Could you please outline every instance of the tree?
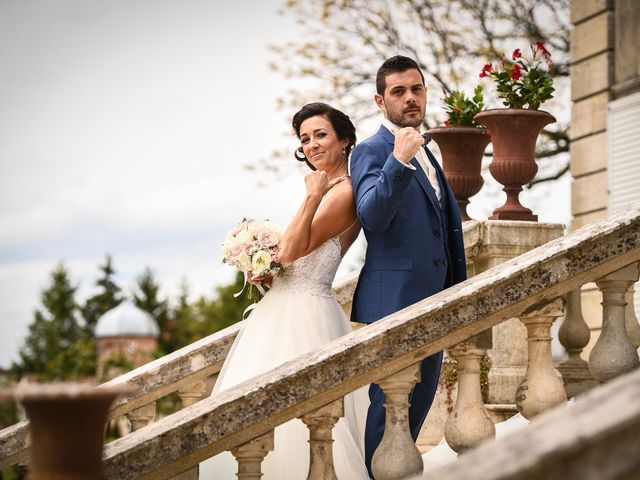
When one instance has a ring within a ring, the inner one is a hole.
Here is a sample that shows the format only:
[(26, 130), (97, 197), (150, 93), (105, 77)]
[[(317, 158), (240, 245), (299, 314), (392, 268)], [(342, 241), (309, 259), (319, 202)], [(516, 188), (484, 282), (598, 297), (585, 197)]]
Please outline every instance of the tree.
[(95, 284), (100, 290), (98, 293), (87, 299), (81, 310), (82, 316), (84, 319), (87, 330), (93, 335), (97, 321), (103, 314), (119, 305), (124, 297), (120, 294), (121, 289), (112, 279), (114, 274), (116, 273), (113, 267), (111, 256), (107, 254), (105, 258), (105, 264), (98, 266), (103, 275), (97, 280)]
[[(260, 298), (255, 298), (250, 295), (248, 285), (244, 286), (244, 278), (243, 274), (238, 272), (233, 283), (216, 288), (215, 294), (212, 300), (208, 301), (202, 297), (194, 303), (197, 313), (203, 320), (210, 324), (210, 333), (223, 329), (243, 319), (243, 315), (247, 307), (253, 303), (257, 302)], [(236, 297), (235, 294), (243, 289), (243, 294)]]
[(154, 271), (148, 267), (136, 278), (136, 287), (132, 295), (134, 304), (147, 312), (153, 316), (157, 323), (161, 333), (159, 341), (159, 348), (163, 354), (169, 352), (168, 336), (166, 332), (166, 328), (169, 314), (169, 309), (168, 300), (159, 298), (160, 285), (156, 282)]
[(242, 294), (237, 297), (233, 296), (244, 287), (244, 276), (239, 272), (232, 283), (227, 285), (216, 288), (215, 293), (211, 299), (202, 296), (192, 303), (188, 301), (189, 292), (188, 285), (184, 281), (181, 287), (181, 291), (177, 306), (171, 312), (170, 319), (167, 323), (167, 327), (163, 334), (166, 338), (165, 343), (168, 352), (173, 351), (218, 331), (242, 320), (245, 309), (252, 303), (258, 300), (248, 298), (248, 289), (244, 290)]
[(29, 332), (20, 355), (19, 362), (13, 364), (12, 370), (19, 375), (26, 373), (32, 373), (45, 380), (78, 378), (95, 375), (95, 352), (91, 336), (79, 325), (77, 317), (78, 309), (75, 299), (77, 287), (72, 285), (67, 270), (61, 262), (51, 273), (51, 285), (41, 293), (42, 310), (35, 310), (33, 323), (29, 327)]
[(193, 305), (189, 303), (189, 287), (185, 279), (183, 281), (180, 288), (180, 293), (177, 306), (171, 310), (169, 319), (166, 325), (166, 329), (163, 335), (166, 339), (165, 344), (167, 352), (172, 352), (197, 340), (210, 333), (204, 324), (198, 316), (196, 310)]
[[(271, 48), (279, 59), (271, 63), (271, 67), (287, 79), (304, 80), (304, 88), (294, 87), (287, 92), (287, 97), (278, 99), (278, 106), (288, 112), (288, 116), (308, 101), (321, 99), (344, 109), (357, 124), (378, 114), (373, 101), (375, 73), (381, 62), (392, 55), (403, 54), (416, 59), (425, 74), (430, 93), (425, 128), (442, 123), (433, 112), (442, 111), (440, 89), (451, 91), (465, 88), (471, 91), (479, 79), (478, 75), (484, 62), (500, 62), (504, 52), (541, 40), (547, 44), (553, 55), (554, 64), (551, 72), (555, 79), (558, 103), (567, 102), (569, 66), (569, 0), (288, 0), (281, 13), (293, 16), (304, 30), (304, 38)], [(557, 178), (568, 171), (568, 160), (557, 161), (557, 156), (569, 151), (568, 121), (561, 121), (544, 129), (537, 157), (541, 159), (539, 176), (532, 183)], [(267, 168), (277, 171), (283, 158), (290, 159), (291, 152), (275, 151), (266, 164)], [(499, 101), (485, 103), (499, 106)]]

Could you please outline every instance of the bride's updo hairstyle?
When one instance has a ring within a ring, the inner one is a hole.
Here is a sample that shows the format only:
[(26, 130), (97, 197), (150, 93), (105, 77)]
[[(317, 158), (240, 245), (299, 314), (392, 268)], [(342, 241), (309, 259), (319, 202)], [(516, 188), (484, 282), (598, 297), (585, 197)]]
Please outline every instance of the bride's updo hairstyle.
[[(319, 102), (315, 102), (304, 105), (293, 117), (292, 126), (299, 140), (300, 136), (300, 128), (302, 123), (308, 119), (319, 115), (325, 117), (332, 125), (336, 133), (339, 140), (347, 139), (349, 143), (344, 149), (345, 156), (348, 158), (350, 153), (356, 142), (356, 131), (355, 127), (347, 115), (325, 103)], [(304, 154), (301, 146), (293, 153), (296, 160), (305, 162), (311, 170), (317, 170), (308, 160)]]

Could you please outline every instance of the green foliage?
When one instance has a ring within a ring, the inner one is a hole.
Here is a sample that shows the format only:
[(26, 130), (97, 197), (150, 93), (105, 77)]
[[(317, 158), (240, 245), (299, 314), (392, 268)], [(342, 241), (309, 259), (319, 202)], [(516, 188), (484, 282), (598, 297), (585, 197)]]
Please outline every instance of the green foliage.
[(244, 278), (242, 273), (238, 272), (233, 283), (217, 288), (211, 299), (202, 296), (192, 303), (188, 303), (188, 286), (184, 282), (181, 288), (181, 293), (177, 307), (172, 310), (170, 319), (167, 325), (165, 341), (169, 351), (173, 351), (242, 320), (243, 313), (247, 306), (258, 300), (249, 298), (248, 287), (235, 299), (234, 294), (241, 290), (244, 284)]
[[(15, 402), (10, 399), (0, 399), (0, 430), (5, 428), (13, 424), (17, 421), (17, 410)], [(4, 370), (0, 370), (0, 390), (10, 387), (9, 376)]]
[(469, 99), (462, 90), (457, 90), (449, 93), (445, 91), (444, 108), (448, 118), (444, 125), (451, 126), (482, 127), (474, 121), (474, 116), (484, 108), (484, 102), (483, 87), (479, 85), (474, 88), (474, 96)]
[(113, 267), (111, 255), (107, 255), (104, 264), (99, 266), (102, 276), (96, 281), (95, 285), (100, 289), (98, 293), (87, 299), (81, 310), (82, 317), (84, 318), (86, 327), (91, 335), (94, 333), (95, 327), (98, 320), (103, 314), (119, 305), (123, 299), (121, 293), (121, 288), (113, 281), (112, 277), (116, 272)]
[(51, 285), (41, 293), (43, 311), (35, 310), (33, 323), (29, 327), (29, 333), (20, 354), (20, 360), (12, 366), (13, 373), (19, 376), (25, 373), (35, 373), (41, 380), (68, 379), (76, 379), (93, 375), (95, 371), (95, 350), (91, 338), (78, 323), (77, 315), (78, 307), (75, 300), (76, 287), (72, 286), (66, 269), (61, 262), (51, 273)]
[(7, 469), (0, 470), (0, 480), (22, 480), (26, 478), (27, 472), (27, 467), (25, 466), (14, 465), (14, 466), (6, 468)]
[[(105, 263), (100, 268), (104, 276), (96, 283), (104, 290), (88, 300), (82, 310), (96, 320), (86, 321), (85, 325), (78, 321), (79, 308), (75, 300), (77, 287), (71, 285), (68, 272), (62, 263), (51, 272), (51, 283), (41, 294), (42, 308), (36, 311), (18, 361), (12, 365), (12, 375), (17, 378), (28, 372), (43, 381), (78, 379), (96, 375), (97, 364), (93, 332), (97, 320), (109, 305), (116, 306), (121, 300), (120, 289), (111, 279), (114, 272), (111, 259), (107, 257)], [(254, 302), (248, 297), (248, 288), (236, 299), (233, 294), (243, 289), (244, 279), (241, 273), (237, 274), (233, 283), (217, 288), (211, 299), (203, 296), (190, 303), (188, 284), (183, 283), (178, 303), (172, 310), (167, 300), (160, 298), (160, 287), (152, 270), (148, 268), (138, 277), (133, 298), (137, 306), (150, 313), (157, 320), (161, 333), (158, 356), (174, 351), (241, 320), (246, 307)], [(123, 372), (133, 368), (131, 362), (123, 358), (108, 359), (103, 372), (116, 368)]]
[(120, 351), (109, 356), (102, 364), (101, 378), (99, 378), (99, 382), (104, 382), (116, 377), (133, 369), (134, 367), (133, 363)]

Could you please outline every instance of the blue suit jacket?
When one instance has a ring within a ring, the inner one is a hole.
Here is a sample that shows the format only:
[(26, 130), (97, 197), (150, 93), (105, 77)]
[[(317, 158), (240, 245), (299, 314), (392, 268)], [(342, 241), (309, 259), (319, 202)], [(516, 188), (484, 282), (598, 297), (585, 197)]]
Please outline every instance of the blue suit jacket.
[(414, 158), (412, 162), (416, 170), (405, 167), (392, 154), (395, 136), (382, 125), (377, 133), (354, 148), (351, 158), (351, 175), (356, 201), (357, 215), (362, 225), (368, 243), (364, 265), (359, 277), (352, 305), (351, 321), (370, 323), (466, 279), (466, 267), (460, 215), (454, 196), (439, 165), (430, 151), (425, 148), (436, 169), (442, 193), (440, 204), (425, 173)]

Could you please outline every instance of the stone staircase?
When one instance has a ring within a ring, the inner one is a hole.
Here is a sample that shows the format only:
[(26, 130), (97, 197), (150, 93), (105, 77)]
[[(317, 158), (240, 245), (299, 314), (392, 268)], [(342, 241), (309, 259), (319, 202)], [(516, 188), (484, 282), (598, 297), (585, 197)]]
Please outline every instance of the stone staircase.
[[(633, 349), (624, 325), (624, 302), (617, 301), (637, 278), (640, 255), (640, 209), (633, 209), (550, 242), (561, 233), (561, 226), (521, 222), (466, 222), (465, 245), (472, 277), (464, 282), (332, 342), (278, 368), (204, 400), (204, 380), (217, 374), (240, 327), (240, 323), (130, 372), (97, 388), (125, 385), (136, 387), (112, 406), (109, 418), (127, 415), (139, 429), (107, 445), (104, 458), (108, 479), (194, 477), (199, 462), (223, 450), (250, 451), (266, 456), (273, 428), (293, 418), (323, 415), (347, 393), (374, 381), (384, 386), (413, 378), (421, 358), (446, 348), (458, 359), (459, 388), (453, 415), (444, 430), (448, 441), (458, 451), (467, 451), (455, 468), (458, 473), (479, 450), (470, 450), (493, 434), (486, 409), (479, 395), (479, 356), (488, 350), (500, 352), (495, 357), (503, 361), (493, 382), (503, 389), (495, 405), (514, 404), (529, 419), (567, 400), (551, 362), (549, 329), (554, 320), (563, 315), (561, 296), (593, 280), (602, 288), (604, 298), (602, 354), (589, 366), (603, 374), (596, 379), (602, 383), (638, 367), (638, 357), (617, 355)], [(420, 473), (405, 471), (403, 465), (415, 464), (421, 453), (412, 447), (393, 450), (393, 445), (406, 444), (408, 429), (402, 422), (387, 427), (383, 442), (391, 446), (386, 458), (391, 471), (377, 478), (403, 478)], [(29, 460), (28, 423), (22, 422), (0, 432), (0, 468)], [(537, 430), (565, 428), (570, 438), (558, 450), (557, 457), (584, 440), (584, 431), (568, 428), (556, 418), (573, 418), (566, 409), (549, 413), (556, 421), (533, 420), (528, 435), (535, 437)], [(155, 400), (177, 391), (185, 408), (154, 422)], [(620, 388), (606, 391), (616, 402), (638, 407), (638, 396), (630, 397), (637, 374)], [(599, 436), (616, 429), (619, 422), (637, 425), (637, 415), (613, 416), (612, 424), (592, 432), (594, 445), (607, 445)], [(525, 333), (526, 364), (508, 365), (508, 352), (512, 350), (523, 328)], [(347, 311), (354, 283), (353, 278), (336, 286), (337, 296)], [(497, 469), (495, 460), (485, 478), (540, 478), (523, 474), (528, 467), (518, 465), (509, 476), (489, 476)], [(522, 443), (513, 442), (503, 448), (515, 456), (528, 457)], [(501, 336), (490, 332), (497, 324), (506, 329)], [(640, 466), (630, 460), (625, 463), (628, 472)], [(330, 467), (323, 464), (313, 471), (326, 473)], [(630, 439), (633, 448), (639, 448), (640, 440)], [(560, 473), (562, 463), (550, 463)], [(499, 442), (480, 448), (498, 448)]]

